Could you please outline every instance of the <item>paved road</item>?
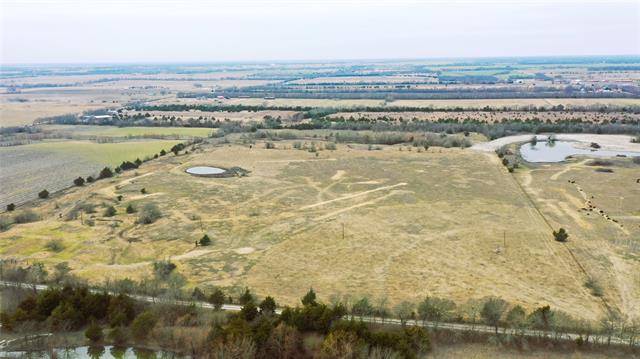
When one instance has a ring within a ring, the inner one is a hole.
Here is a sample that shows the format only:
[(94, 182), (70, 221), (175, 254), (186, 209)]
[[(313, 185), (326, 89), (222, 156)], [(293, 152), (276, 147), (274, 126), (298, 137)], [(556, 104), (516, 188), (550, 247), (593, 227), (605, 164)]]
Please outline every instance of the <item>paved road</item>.
[[(416, 320), (406, 320), (404, 325), (444, 329), (463, 332), (473, 331), (481, 333), (495, 333), (495, 328), (480, 324), (447, 323), (443, 322), (435, 322)], [(547, 331), (526, 329), (522, 330), (501, 327), (497, 327), (500, 334), (506, 334), (519, 335), (531, 337), (546, 337), (555, 338), (559, 340), (568, 340), (573, 341), (581, 337), (586, 336), (574, 333), (558, 333)], [(190, 301), (165, 299), (139, 295), (128, 295), (134, 299), (140, 301), (152, 303), (161, 303), (185, 306), (195, 305), (195, 306), (208, 309), (215, 309), (213, 305), (209, 303), (201, 301)], [(400, 319), (365, 316), (354, 316), (348, 315), (343, 319), (348, 319), (361, 320), (367, 323), (375, 323), (389, 325), (403, 325)], [(35, 286), (31, 284), (4, 281), (0, 281), (0, 286), (33, 289), (40, 291), (46, 290), (50, 286), (40, 284)], [(588, 339), (592, 342), (607, 343), (608, 337), (602, 335), (590, 334)], [(243, 306), (231, 304), (224, 304), (221, 310), (236, 312), (241, 310)], [(611, 337), (611, 344), (629, 345), (628, 341), (618, 337)], [(102, 293), (104, 290), (96, 289), (89, 290), (94, 293)], [(281, 314), (282, 309), (276, 309), (276, 314)], [(640, 347), (640, 341), (633, 344)], [(1, 341), (0, 343), (0, 349), (4, 348)], [(107, 292), (113, 296), (117, 293)]]

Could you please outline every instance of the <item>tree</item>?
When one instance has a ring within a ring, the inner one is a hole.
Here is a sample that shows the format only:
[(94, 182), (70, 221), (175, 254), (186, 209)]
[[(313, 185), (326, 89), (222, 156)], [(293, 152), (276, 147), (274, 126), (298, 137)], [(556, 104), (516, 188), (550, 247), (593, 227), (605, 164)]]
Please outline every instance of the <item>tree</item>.
[(128, 204), (128, 206), (126, 208), (126, 213), (131, 214), (136, 212), (136, 210), (133, 206), (132, 204)]
[(413, 309), (414, 311), (414, 306), (411, 302), (404, 301), (400, 303), (394, 308), (394, 311), (396, 315), (400, 320), (403, 327), (405, 326), (407, 320), (413, 316), (414, 314)]
[(113, 177), (113, 172), (109, 167), (105, 167), (100, 171), (98, 179), (101, 179)]
[(526, 313), (523, 307), (516, 305), (508, 311), (506, 318), (506, 322), (510, 328), (515, 330), (519, 330), (523, 328), (526, 323), (525, 318), (526, 320)]
[(310, 306), (315, 305), (317, 304), (316, 299), (316, 294), (313, 289), (314, 288), (310, 288), (309, 290), (301, 300), (303, 306)]
[(275, 300), (271, 296), (267, 296), (259, 305), (260, 311), (263, 314), (272, 315), (275, 313), (276, 305), (277, 307)]
[(105, 217), (111, 217), (116, 215), (117, 213), (117, 212), (114, 206), (108, 206), (105, 211), (104, 214)]
[(553, 235), (556, 241), (562, 242), (566, 242), (568, 238), (568, 235), (565, 229), (563, 228), (561, 228), (557, 231), (553, 231)]
[(204, 246), (209, 246), (211, 244), (211, 240), (207, 234), (205, 234), (199, 241), (199, 245)]
[(141, 340), (145, 340), (151, 330), (156, 326), (157, 319), (151, 311), (146, 311), (141, 314), (137, 316), (134, 320), (131, 325), (131, 332), (134, 338)]
[(224, 304), (225, 296), (224, 292), (220, 289), (216, 288), (213, 293), (209, 296), (208, 302), (214, 305), (215, 310), (219, 310), (221, 309), (223, 304)]
[(54, 276), (54, 280), (58, 283), (62, 281), (67, 275), (71, 270), (72, 269), (68, 266), (68, 262), (60, 262), (54, 266), (55, 272)]
[(250, 322), (254, 320), (257, 317), (258, 313), (258, 309), (254, 302), (250, 301), (243, 305), (243, 306), (241, 310), (241, 314), (245, 320)]
[(84, 333), (86, 338), (88, 338), (92, 343), (96, 343), (102, 340), (103, 338), (103, 333), (101, 327), (97, 324), (95, 320), (92, 320), (90, 324)]
[(6, 206), (6, 210), (9, 212), (14, 211), (16, 206), (15, 205), (14, 203), (11, 203)]
[(38, 197), (42, 199), (45, 199), (49, 197), (49, 192), (45, 189), (43, 190), (38, 193)]
[(195, 287), (191, 295), (192, 298), (196, 300), (202, 301), (206, 300), (206, 296), (205, 295), (200, 288), (196, 287)]
[(436, 323), (436, 324), (451, 317), (454, 309), (455, 309), (455, 304), (452, 300), (438, 298), (434, 297), (426, 297), (423, 301), (419, 303), (418, 308), (418, 314), (423, 322), (428, 321), (432, 321)]
[(75, 181), (73, 181), (75, 186), (83, 186), (85, 182), (84, 178), (80, 177), (77, 178), (73, 180)]
[(239, 297), (239, 303), (242, 305), (244, 305), (250, 302), (254, 302), (254, 298), (249, 289), (247, 288), (245, 288), (245, 290), (243, 294)]
[(116, 346), (121, 346), (125, 344), (127, 340), (127, 336), (123, 327), (118, 326), (111, 329), (108, 334), (108, 338), (112, 341), (113, 341)]
[(372, 305), (370, 304), (369, 300), (366, 296), (364, 297), (354, 303), (351, 308), (352, 315), (363, 316), (371, 315), (374, 310)]
[(481, 315), (487, 325), (495, 327), (495, 333), (498, 334), (498, 327), (503, 314), (507, 307), (507, 303), (503, 299), (495, 297), (489, 297), (485, 302), (483, 306), (481, 311)]

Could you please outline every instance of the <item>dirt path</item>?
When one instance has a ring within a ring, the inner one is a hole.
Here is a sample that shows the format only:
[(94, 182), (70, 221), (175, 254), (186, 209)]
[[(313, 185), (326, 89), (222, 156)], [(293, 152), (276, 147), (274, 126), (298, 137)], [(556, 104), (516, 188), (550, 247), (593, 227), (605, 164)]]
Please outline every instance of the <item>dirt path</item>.
[(352, 206), (343, 208), (326, 214), (315, 219), (317, 220), (323, 220), (340, 214), (351, 210), (376, 203), (394, 195), (401, 193), (410, 192), (408, 191), (402, 191), (394, 190), (387, 194), (377, 198), (364, 202), (362, 202)]
[(394, 185), (384, 186), (373, 189), (344, 196), (330, 200), (325, 201), (301, 207), (301, 210), (314, 208), (320, 206), (328, 204), (339, 201), (346, 200), (366, 195), (372, 193), (380, 191), (394, 188), (407, 185), (407, 183), (403, 182)]
[(568, 165), (563, 166), (563, 169), (557, 172), (550, 177), (551, 180), (557, 180), (560, 176), (573, 170), (579, 167), (584, 167), (589, 160), (583, 160), (583, 161), (576, 163), (566, 164)]

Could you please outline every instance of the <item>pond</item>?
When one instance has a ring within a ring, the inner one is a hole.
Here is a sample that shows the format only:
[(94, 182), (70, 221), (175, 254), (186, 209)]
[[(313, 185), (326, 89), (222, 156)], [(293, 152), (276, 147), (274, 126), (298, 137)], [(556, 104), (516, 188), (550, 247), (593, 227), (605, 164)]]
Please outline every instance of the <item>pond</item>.
[(523, 159), (528, 162), (543, 163), (559, 162), (564, 161), (567, 157), (575, 155), (585, 155), (599, 157), (607, 157), (626, 156), (631, 157), (636, 156), (640, 156), (640, 152), (603, 150), (599, 149), (582, 148), (578, 147), (581, 143), (577, 142), (563, 141), (548, 142), (546, 141), (539, 141), (535, 144), (529, 143), (523, 144), (520, 148), (520, 153)]
[[(109, 346), (97, 346), (93, 347), (85, 346), (65, 349), (54, 349), (55, 357), (60, 359), (64, 358), (75, 359), (85, 358), (106, 359), (171, 359), (186, 358), (169, 352), (161, 351), (156, 351), (144, 349)], [(31, 351), (27, 352), (23, 351), (7, 352), (0, 351), (0, 358), (51, 358), (50, 353), (39, 351)]]
[(206, 166), (194, 166), (196, 167), (191, 167), (186, 170), (187, 173), (194, 175), (206, 176), (211, 175), (218, 175), (223, 174), (227, 171), (226, 170), (221, 168)]

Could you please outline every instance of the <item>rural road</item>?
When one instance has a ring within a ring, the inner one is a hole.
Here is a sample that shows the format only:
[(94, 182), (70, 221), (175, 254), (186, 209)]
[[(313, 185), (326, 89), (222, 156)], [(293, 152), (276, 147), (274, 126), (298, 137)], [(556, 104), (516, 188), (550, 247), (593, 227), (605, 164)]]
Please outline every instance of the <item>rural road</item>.
[[(640, 157), (640, 143), (632, 143), (633, 136), (623, 135), (582, 134), (554, 134), (555, 140), (582, 142), (588, 144), (594, 142), (600, 144), (602, 150), (619, 151), (626, 151), (637, 152)], [(486, 152), (492, 152), (505, 145), (521, 142), (528, 142), (535, 135), (531, 134), (518, 135), (503, 137), (492, 141), (477, 143), (470, 147), (471, 149)], [(538, 141), (545, 141), (550, 134), (536, 135)]]
[[(445, 329), (455, 331), (473, 331), (481, 333), (494, 333), (496, 328), (480, 324), (469, 324), (425, 321), (417, 320), (406, 320), (404, 325), (432, 328)], [(498, 332), (501, 334), (519, 335), (531, 337), (548, 337), (563, 340), (574, 341), (580, 337), (584, 338), (588, 336), (575, 333), (556, 333), (551, 331), (535, 330), (528, 329), (520, 330), (502, 327), (498, 327)], [(198, 301), (171, 300), (139, 295), (127, 295), (132, 298), (139, 301), (151, 303), (161, 303), (185, 306), (195, 305), (202, 308), (211, 309), (216, 309), (213, 305), (206, 302)], [(402, 326), (401, 320), (392, 318), (385, 318), (369, 316), (346, 315), (344, 319), (349, 319), (360, 320), (366, 323), (376, 323), (381, 324)], [(14, 287), (28, 289), (34, 289), (38, 291), (48, 290), (49, 286), (41, 284), (37, 285), (16, 282), (0, 281), (0, 287)], [(589, 334), (590, 342), (605, 343), (610, 339), (606, 335)], [(242, 309), (242, 305), (224, 304), (221, 309), (225, 311), (237, 312)], [(629, 345), (629, 341), (619, 337), (611, 336), (610, 344)], [(91, 289), (90, 291), (94, 293), (100, 293), (104, 291), (98, 289)], [(8, 343), (3, 344), (0, 339), (0, 350), (4, 349)], [(636, 341), (632, 346), (640, 346), (640, 341)], [(276, 309), (276, 314), (281, 314), (282, 309)], [(107, 293), (114, 295), (113, 291)]]

